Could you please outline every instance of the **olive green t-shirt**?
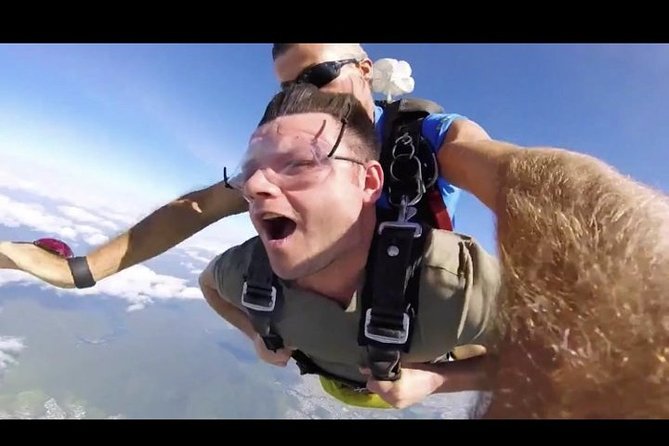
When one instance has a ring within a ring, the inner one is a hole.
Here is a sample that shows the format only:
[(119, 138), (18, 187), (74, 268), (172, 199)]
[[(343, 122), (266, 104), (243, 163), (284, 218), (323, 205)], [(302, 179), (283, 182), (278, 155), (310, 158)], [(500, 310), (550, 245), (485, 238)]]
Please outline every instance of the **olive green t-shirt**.
[[(499, 262), (470, 237), (447, 231), (433, 229), (427, 236), (421, 267), (418, 313), (414, 325), (410, 352), (402, 354), (402, 362), (431, 362), (443, 357), (456, 346), (475, 343), (486, 345), (486, 335), (491, 331), (495, 305), (500, 284)], [(335, 301), (313, 292), (303, 290), (282, 281), (284, 296), (283, 303), (272, 319), (274, 327), (286, 345), (301, 350), (323, 369), (342, 377), (364, 382), (365, 378), (359, 373), (359, 367), (365, 365), (366, 351), (357, 343), (360, 312), (360, 296), (364, 283), (360, 284), (348, 307), (344, 309)], [(241, 302), (242, 286), (255, 244), (262, 242), (256, 237), (246, 242), (231, 248), (219, 256), (215, 264), (214, 275), (219, 294), (239, 308), (246, 312)]]

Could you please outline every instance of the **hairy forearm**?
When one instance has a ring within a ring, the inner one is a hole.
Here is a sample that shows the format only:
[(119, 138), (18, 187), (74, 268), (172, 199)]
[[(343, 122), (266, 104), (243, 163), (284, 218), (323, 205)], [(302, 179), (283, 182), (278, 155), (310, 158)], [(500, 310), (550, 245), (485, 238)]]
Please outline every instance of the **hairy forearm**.
[(548, 301), (550, 296), (581, 305), (586, 298), (600, 296), (599, 304), (605, 299), (643, 296), (648, 301), (668, 290), (669, 235), (669, 201), (666, 195), (634, 182), (600, 161), (588, 156), (557, 149), (528, 149), (515, 154), (499, 169), (500, 189), (495, 209), (497, 218), (498, 242), (507, 286), (523, 294)]
[(216, 289), (212, 288), (208, 285), (201, 282), (200, 287), (207, 302), (220, 316), (242, 332), (253, 341), (257, 334), (248, 316), (241, 310), (225, 300), (221, 297)]
[(498, 243), (503, 273), (503, 295), (500, 301), (500, 315), (510, 334), (499, 353), (503, 361), (499, 387), (516, 388), (498, 399), (494, 416), (580, 416), (641, 417), (669, 415), (668, 349), (669, 315), (669, 201), (666, 195), (632, 181), (600, 161), (588, 156), (558, 149), (528, 149), (514, 152), (500, 163), (496, 177), (499, 190), (491, 206), (497, 217)]

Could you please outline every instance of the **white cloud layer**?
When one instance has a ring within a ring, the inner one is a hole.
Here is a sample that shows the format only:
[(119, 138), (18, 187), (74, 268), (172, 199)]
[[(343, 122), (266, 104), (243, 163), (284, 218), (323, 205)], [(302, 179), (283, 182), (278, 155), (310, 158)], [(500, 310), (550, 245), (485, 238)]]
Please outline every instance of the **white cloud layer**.
[(70, 220), (54, 215), (48, 213), (43, 205), (36, 203), (25, 203), (17, 201), (5, 195), (0, 194), (0, 224), (11, 227), (15, 227), (24, 226), (30, 229), (48, 234), (53, 234), (68, 239), (72, 240), (77, 236)]
[[(121, 201), (102, 186), (82, 184), (81, 180), (71, 175), (60, 176), (51, 169), (40, 170), (39, 165), (26, 165), (26, 160), (7, 158), (8, 162), (0, 163), (0, 225), (12, 228), (24, 228), (40, 233), (45, 237), (56, 237), (68, 242), (83, 242), (93, 246), (102, 244), (137, 222), (159, 206), (125, 195)], [(144, 265), (137, 265), (100, 281), (95, 287), (82, 290), (67, 290), (55, 289), (60, 293), (68, 293), (84, 296), (103, 294), (123, 299), (129, 303), (128, 311), (137, 311), (154, 302), (167, 299), (202, 299), (200, 288), (191, 285), (197, 280), (196, 276), (214, 256), (256, 234), (246, 214), (229, 218), (210, 226), (166, 253), (165, 258), (181, 266), (179, 277), (159, 273)], [(25, 273), (12, 270), (0, 270), (0, 287), (7, 284), (39, 286), (43, 288), (54, 288)], [(110, 207), (110, 203), (118, 203), (118, 208)], [(76, 252), (78, 256), (87, 252)], [(172, 259), (168, 256), (178, 254)]]
[(20, 353), (25, 347), (22, 339), (17, 337), (0, 336), (0, 375), (8, 366), (17, 364), (17, 359)]
[(117, 274), (100, 281), (92, 288), (80, 289), (62, 289), (53, 287), (24, 272), (13, 270), (0, 270), (0, 287), (8, 284), (19, 285), (37, 285), (44, 289), (52, 289), (59, 293), (70, 294), (80, 296), (93, 296), (102, 294), (123, 299), (129, 303), (128, 311), (135, 311), (157, 301), (171, 299), (202, 299), (200, 288), (189, 285), (189, 280), (157, 273), (144, 265), (136, 265)]

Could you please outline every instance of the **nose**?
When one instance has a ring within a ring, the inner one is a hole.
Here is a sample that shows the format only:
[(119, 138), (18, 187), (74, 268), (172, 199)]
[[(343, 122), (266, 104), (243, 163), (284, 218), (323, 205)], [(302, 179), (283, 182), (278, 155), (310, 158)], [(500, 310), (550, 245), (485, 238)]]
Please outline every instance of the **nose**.
[(249, 201), (253, 201), (262, 198), (266, 199), (279, 196), (281, 193), (281, 189), (268, 179), (267, 175), (264, 169), (258, 169), (248, 178), (244, 185), (243, 190), (244, 197)]

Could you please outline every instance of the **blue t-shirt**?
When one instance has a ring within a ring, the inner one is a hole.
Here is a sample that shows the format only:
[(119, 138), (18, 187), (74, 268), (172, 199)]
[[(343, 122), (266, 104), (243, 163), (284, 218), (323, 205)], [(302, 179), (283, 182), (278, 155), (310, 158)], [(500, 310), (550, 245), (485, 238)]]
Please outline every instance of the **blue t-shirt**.
[[(450, 125), (457, 119), (466, 119), (464, 116), (451, 113), (446, 114), (440, 113), (438, 114), (430, 114), (423, 120), (422, 129), (422, 135), (429, 143), (432, 149), (436, 154), (443, 142)], [(440, 176), (437, 181), (437, 185), (454, 227), (455, 227), (455, 214), (457, 202), (462, 190), (452, 185)], [(380, 106), (375, 106), (375, 126), (378, 138), (382, 142), (382, 132), (384, 123), (383, 114), (383, 110)], [(379, 200), (379, 206), (386, 208), (390, 207), (385, 192)]]

